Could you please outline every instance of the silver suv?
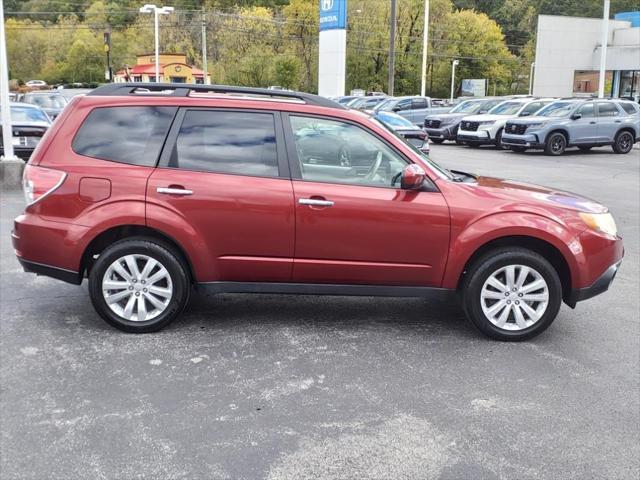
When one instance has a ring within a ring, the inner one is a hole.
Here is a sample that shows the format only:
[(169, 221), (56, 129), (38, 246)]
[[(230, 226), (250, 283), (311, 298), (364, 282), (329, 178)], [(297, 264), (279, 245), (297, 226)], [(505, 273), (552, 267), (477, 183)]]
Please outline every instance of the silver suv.
[(613, 100), (569, 99), (555, 102), (542, 109), (533, 117), (513, 119), (507, 122), (502, 137), (502, 144), (520, 153), (528, 149), (543, 149), (547, 155), (561, 155), (569, 146), (575, 146), (585, 151), (596, 146), (611, 145), (615, 153), (625, 154), (630, 152), (640, 133), (640, 110), (637, 104), (623, 100)]

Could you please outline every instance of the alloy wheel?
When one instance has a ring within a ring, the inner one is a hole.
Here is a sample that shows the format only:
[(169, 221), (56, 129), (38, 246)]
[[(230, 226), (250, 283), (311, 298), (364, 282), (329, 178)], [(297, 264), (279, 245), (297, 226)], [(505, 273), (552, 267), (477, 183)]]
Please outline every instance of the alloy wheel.
[(498, 328), (511, 331), (518, 331), (526, 329), (532, 326), (540, 320), (546, 311), (549, 303), (549, 288), (544, 278), (541, 274), (531, 267), (523, 265), (508, 265), (497, 270), (488, 277), (481, 290), (481, 306), (484, 314), (489, 321)]
[(146, 255), (138, 254), (130, 254), (119, 258), (108, 267), (102, 279), (102, 294), (107, 305), (116, 315), (129, 321), (142, 322), (154, 319), (166, 310), (173, 296), (173, 282), (167, 269), (157, 260)]
[(624, 132), (619, 136), (618, 141), (618, 147), (621, 152), (625, 152), (625, 153), (631, 150), (632, 146), (633, 139), (631, 134), (627, 132)]

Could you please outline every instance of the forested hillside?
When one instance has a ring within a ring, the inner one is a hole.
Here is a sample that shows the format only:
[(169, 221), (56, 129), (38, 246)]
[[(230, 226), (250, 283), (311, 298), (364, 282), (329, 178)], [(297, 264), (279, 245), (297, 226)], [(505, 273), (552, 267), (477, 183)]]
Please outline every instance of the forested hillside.
[[(277, 85), (310, 91), (317, 89), (318, 0), (171, 0), (163, 3), (176, 7), (173, 14), (161, 17), (161, 50), (168, 52), (183, 52), (194, 65), (201, 66), (201, 27), (204, 20), (207, 32), (208, 68), (214, 82), (261, 86)], [(143, 0), (4, 0), (11, 77), (20, 80), (39, 78), (52, 82), (103, 81), (106, 62), (102, 33), (110, 30), (112, 38), (112, 64), (115, 70), (135, 62), (135, 55), (153, 51), (153, 15), (138, 13)], [(447, 96), (452, 59), (460, 59), (458, 78), (488, 78), (491, 93), (521, 93), (526, 91), (535, 44), (535, 24), (538, 13), (588, 15), (601, 15), (602, 0), (431, 0), (430, 37), (428, 71), (428, 92), (435, 96)], [(389, 28), (389, 0), (349, 0), (347, 87), (386, 90)], [(424, 0), (398, 0), (398, 19), (396, 93), (415, 93), (419, 90)], [(634, 0), (612, 0), (612, 12), (632, 9)]]

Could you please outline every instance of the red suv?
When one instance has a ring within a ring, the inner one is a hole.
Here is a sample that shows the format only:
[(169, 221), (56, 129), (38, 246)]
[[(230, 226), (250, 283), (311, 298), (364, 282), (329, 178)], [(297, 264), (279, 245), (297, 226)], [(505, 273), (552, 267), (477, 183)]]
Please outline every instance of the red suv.
[(87, 275), (90, 294), (95, 310), (111, 325), (130, 332), (151, 332), (165, 326), (183, 312), (193, 286), (219, 292), (285, 293), (345, 295), (424, 296), (434, 292), (459, 291), (467, 317), (486, 335), (503, 340), (522, 340), (540, 333), (552, 323), (563, 301), (570, 306), (607, 290), (622, 260), (623, 246), (612, 217), (602, 205), (564, 192), (443, 169), (379, 121), (315, 95), (235, 87), (188, 85), (111, 84), (72, 101), (39, 144), (24, 172), (25, 212), (14, 220), (13, 245), (24, 270), (79, 284)]

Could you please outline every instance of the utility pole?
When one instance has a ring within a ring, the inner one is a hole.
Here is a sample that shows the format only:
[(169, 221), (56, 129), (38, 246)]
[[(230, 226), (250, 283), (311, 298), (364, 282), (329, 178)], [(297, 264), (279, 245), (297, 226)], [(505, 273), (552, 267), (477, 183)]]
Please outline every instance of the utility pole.
[(397, 5), (397, 0), (391, 0), (390, 31), (389, 61), (388, 86), (388, 95), (393, 96), (394, 94), (394, 87), (395, 65), (395, 47), (396, 25), (397, 21), (396, 16)]
[(610, 0), (604, 0), (602, 28), (601, 49), (600, 61), (599, 80), (599, 85), (598, 98), (604, 98), (605, 77), (606, 69), (606, 59), (608, 40), (609, 12), (610, 14)]
[(456, 59), (452, 61), (452, 66), (451, 87), (450, 100), (452, 103), (454, 98), (455, 84), (455, 73), (456, 67), (459, 63), (459, 60)]
[(104, 47), (106, 54), (106, 65), (107, 63), (105, 77), (109, 82), (113, 82), (113, 75), (111, 63), (111, 34), (109, 30), (104, 33)]
[(423, 41), (422, 64), (421, 87), (421, 96), (425, 97), (426, 93), (427, 65), (428, 38), (429, 22), (429, 0), (425, 0), (424, 15), (424, 24)]
[(205, 85), (209, 84), (208, 77), (207, 51), (206, 28), (206, 15), (204, 5), (202, 8), (202, 62), (203, 78), (203, 82)]
[(535, 62), (532, 62), (530, 69), (529, 88), (529, 95), (533, 95), (533, 86), (535, 67)]
[(14, 154), (13, 146), (11, 117), (9, 95), (9, 81), (8, 66), (4, 20), (3, 0), (0, 0), (0, 98), (2, 126), (3, 146), (3, 161), (16, 161), (17, 159)]

